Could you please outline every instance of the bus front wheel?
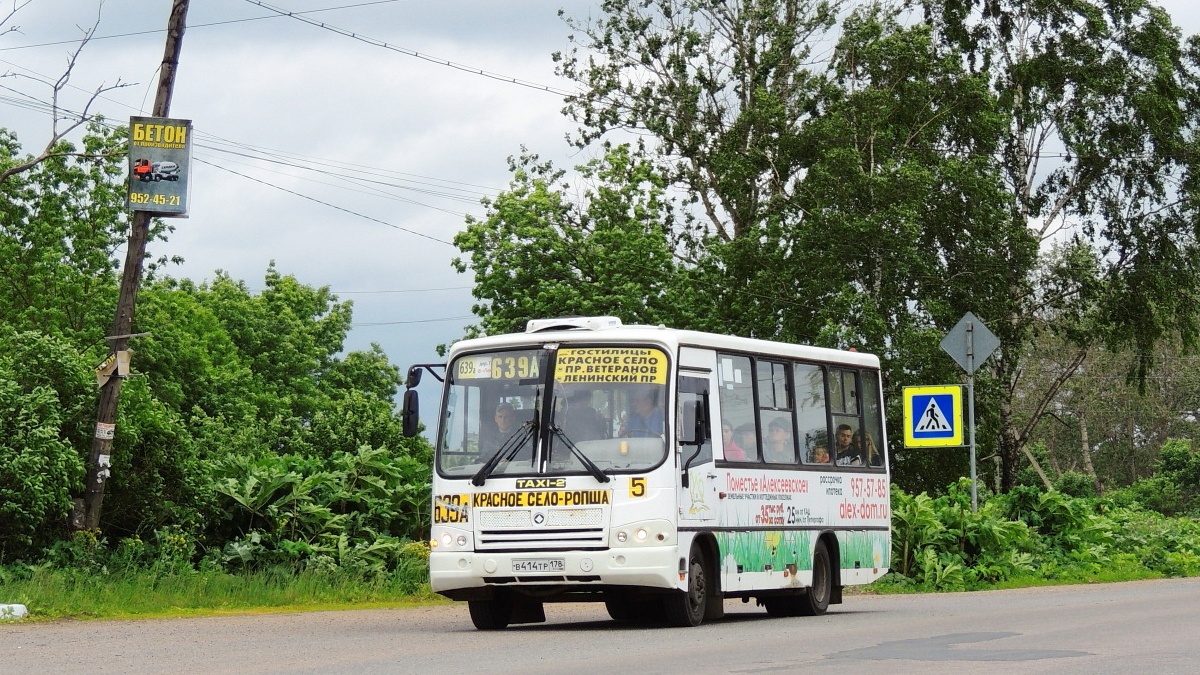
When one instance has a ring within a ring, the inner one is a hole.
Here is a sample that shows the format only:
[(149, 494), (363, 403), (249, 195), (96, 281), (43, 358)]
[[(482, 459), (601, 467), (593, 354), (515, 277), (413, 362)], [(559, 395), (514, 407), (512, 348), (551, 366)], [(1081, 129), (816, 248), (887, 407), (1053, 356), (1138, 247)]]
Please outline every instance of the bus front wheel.
[(709, 578), (704, 556), (694, 543), (690, 549), (688, 568), (688, 587), (686, 592), (675, 592), (665, 596), (664, 607), (667, 623), (674, 626), (687, 627), (697, 626), (703, 621), (706, 611)]
[(490, 600), (473, 600), (468, 602), (469, 612), (474, 626), (480, 630), (500, 630), (506, 628), (511, 621), (513, 609), (512, 601), (504, 596), (499, 596)]

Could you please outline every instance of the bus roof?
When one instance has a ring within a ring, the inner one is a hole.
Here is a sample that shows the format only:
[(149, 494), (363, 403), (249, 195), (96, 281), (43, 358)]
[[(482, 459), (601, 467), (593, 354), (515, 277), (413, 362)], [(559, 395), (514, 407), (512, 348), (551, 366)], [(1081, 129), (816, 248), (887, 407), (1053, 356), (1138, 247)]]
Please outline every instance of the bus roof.
[(724, 352), (739, 352), (879, 368), (879, 358), (873, 354), (697, 331), (672, 329), (664, 326), (624, 325), (613, 317), (566, 317), (568, 318), (531, 320), (526, 332), (497, 335), (459, 341), (452, 346), (448, 355), (451, 359), (463, 353), (558, 343), (649, 343), (661, 345), (674, 354), (681, 347), (694, 347), (712, 349)]

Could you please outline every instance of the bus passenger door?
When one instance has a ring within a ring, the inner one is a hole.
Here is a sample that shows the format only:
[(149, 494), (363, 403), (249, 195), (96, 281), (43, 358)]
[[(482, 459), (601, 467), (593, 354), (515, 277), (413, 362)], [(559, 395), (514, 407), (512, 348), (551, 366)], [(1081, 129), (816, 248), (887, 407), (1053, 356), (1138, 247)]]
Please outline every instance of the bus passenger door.
[(718, 494), (717, 477), (712, 453), (713, 423), (715, 417), (710, 406), (711, 377), (680, 375), (676, 405), (676, 451), (679, 491), (678, 505), (680, 521), (716, 522)]

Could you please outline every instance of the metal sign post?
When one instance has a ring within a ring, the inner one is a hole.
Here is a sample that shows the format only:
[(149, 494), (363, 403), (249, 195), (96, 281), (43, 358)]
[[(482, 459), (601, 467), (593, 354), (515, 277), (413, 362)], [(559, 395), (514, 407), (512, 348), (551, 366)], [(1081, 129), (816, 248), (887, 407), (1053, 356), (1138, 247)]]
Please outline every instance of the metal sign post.
[(969, 440), (972, 510), (978, 511), (977, 487), (975, 418), (973, 374), (979, 365), (989, 357), (1000, 345), (999, 339), (972, 312), (967, 312), (940, 343), (941, 348), (953, 358), (967, 373)]

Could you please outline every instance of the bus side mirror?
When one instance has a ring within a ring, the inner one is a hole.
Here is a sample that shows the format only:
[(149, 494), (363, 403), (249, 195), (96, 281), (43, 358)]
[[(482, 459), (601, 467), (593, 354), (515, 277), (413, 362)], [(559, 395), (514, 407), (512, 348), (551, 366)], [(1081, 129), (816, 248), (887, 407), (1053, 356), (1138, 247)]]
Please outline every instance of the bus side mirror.
[[(401, 413), (403, 434), (407, 437), (415, 437), (419, 432), (419, 403), (418, 392), (414, 389), (406, 389), (403, 396)], [(419, 381), (419, 372), (417, 378)]]
[(412, 389), (418, 386), (421, 380), (422, 374), (422, 368), (419, 366), (412, 366), (408, 371), (405, 383), (406, 389)]

